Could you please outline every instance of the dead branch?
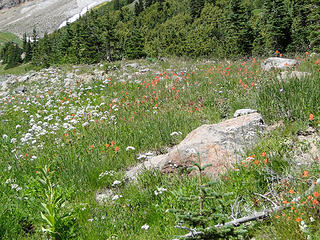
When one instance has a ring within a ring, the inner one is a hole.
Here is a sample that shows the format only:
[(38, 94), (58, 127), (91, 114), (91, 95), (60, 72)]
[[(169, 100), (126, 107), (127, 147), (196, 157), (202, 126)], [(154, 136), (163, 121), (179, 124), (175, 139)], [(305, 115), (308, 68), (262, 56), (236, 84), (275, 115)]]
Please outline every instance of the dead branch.
[[(320, 177), (316, 182), (312, 184), (308, 190), (301, 195), (295, 198), (291, 201), (291, 203), (285, 205), (273, 207), (274, 208), (269, 209), (259, 212), (254, 213), (254, 214), (237, 219), (228, 222), (224, 224), (218, 224), (213, 227), (209, 227), (205, 230), (210, 230), (214, 228), (218, 229), (221, 228), (231, 226), (235, 226), (235, 227), (239, 226), (244, 223), (260, 219), (264, 219), (268, 217), (269, 217), (270, 214), (281, 211), (285, 209), (290, 207), (293, 203), (297, 203), (303, 197), (310, 194), (319, 183), (320, 185)], [(182, 238), (186, 238), (195, 237), (201, 235), (205, 234), (204, 233), (196, 230), (197, 229), (191, 229), (190, 233), (186, 234), (187, 235), (182, 236)], [(176, 226), (183, 229), (187, 229), (189, 228), (178, 226)]]

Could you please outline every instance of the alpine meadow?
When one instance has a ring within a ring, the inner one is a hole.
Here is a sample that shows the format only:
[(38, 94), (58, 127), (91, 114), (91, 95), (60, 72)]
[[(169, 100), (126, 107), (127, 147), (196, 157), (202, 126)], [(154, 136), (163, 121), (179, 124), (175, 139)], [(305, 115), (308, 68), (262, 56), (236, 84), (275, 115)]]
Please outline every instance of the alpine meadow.
[[(0, 34), (0, 239), (36, 239), (141, 240), (176, 239), (320, 240), (320, 1), (314, 0), (111, 0), (91, 8), (77, 20), (52, 32), (34, 28), (33, 33), (23, 32), (18, 36), (9, 31)], [(0, 11), (10, 11), (15, 8), (9, 0), (3, 3), (11, 7)]]

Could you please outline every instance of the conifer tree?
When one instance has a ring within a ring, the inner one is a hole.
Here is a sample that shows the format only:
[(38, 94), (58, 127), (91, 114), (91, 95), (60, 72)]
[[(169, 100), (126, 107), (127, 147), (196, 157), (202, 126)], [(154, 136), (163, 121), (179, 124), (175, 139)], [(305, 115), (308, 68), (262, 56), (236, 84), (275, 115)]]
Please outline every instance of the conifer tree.
[(199, 17), (202, 9), (204, 7), (205, 1), (206, 0), (190, 0), (190, 12), (191, 10), (190, 14), (192, 17), (194, 19)]
[(290, 29), (291, 23), (289, 17), (288, 10), (282, 0), (265, 0), (263, 7), (263, 28), (261, 29), (263, 38), (263, 42), (265, 50), (266, 51), (272, 52), (276, 50), (284, 51), (290, 42)]
[(250, 26), (248, 22), (250, 17), (250, 11), (243, 6), (243, 1), (239, 0), (230, 0), (227, 6), (225, 13), (225, 24), (224, 28), (226, 51), (228, 55), (246, 55), (251, 53), (251, 48), (252, 38)]
[(309, 8), (311, 12), (310, 13), (308, 21), (309, 21), (309, 34), (308, 38), (310, 42), (310, 47), (314, 50), (312, 51), (320, 52), (320, 2), (317, 0), (310, 0), (310, 3)]
[(287, 50), (290, 52), (305, 51), (307, 51), (309, 47), (308, 34), (308, 17), (310, 13), (307, 2), (309, 0), (292, 0), (292, 13), (291, 15), (292, 23), (290, 31), (291, 33), (291, 42), (289, 45)]

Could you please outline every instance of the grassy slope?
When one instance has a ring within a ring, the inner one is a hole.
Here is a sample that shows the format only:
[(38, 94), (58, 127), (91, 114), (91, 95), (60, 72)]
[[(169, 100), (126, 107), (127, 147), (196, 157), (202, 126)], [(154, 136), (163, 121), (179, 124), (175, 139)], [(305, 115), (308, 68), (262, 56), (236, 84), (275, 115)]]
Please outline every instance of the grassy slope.
[[(209, 226), (218, 223), (231, 214), (230, 205), (237, 205), (240, 210), (238, 217), (272, 206), (270, 202), (258, 197), (255, 193), (265, 194), (270, 191), (270, 185), (282, 199), (271, 199), (282, 204), (303, 192), (319, 174), (319, 164), (298, 166), (291, 159), (294, 147), (289, 141), (295, 137), (298, 130), (302, 130), (310, 123), (316, 127), (319, 120), (320, 78), (315, 58), (306, 58), (301, 68), (312, 72), (312, 77), (301, 81), (296, 79), (279, 83), (275, 72), (267, 73), (261, 71), (259, 60), (214, 63), (203, 61), (172, 59), (164, 62), (145, 60), (137, 61), (152, 70), (145, 75), (133, 75), (133, 79), (141, 82), (121, 83), (125, 73), (134, 74), (135, 70), (120, 62), (114, 64), (118, 70), (111, 71), (103, 80), (98, 80), (69, 89), (64, 86), (65, 72), (70, 71), (72, 66), (62, 67), (61, 79), (49, 78), (28, 84), (29, 91), (25, 97), (17, 95), (0, 100), (1, 115), (0, 142), (2, 153), (0, 160), (0, 202), (2, 206), (0, 213), (0, 238), (6, 239), (21, 238), (39, 239), (42, 235), (41, 226), (48, 227), (39, 214), (45, 210), (40, 204), (49, 202), (45, 195), (48, 184), (42, 185), (39, 181), (40, 169), (48, 164), (53, 175), (50, 181), (55, 184), (56, 194), (62, 196), (66, 204), (62, 207), (56, 207), (56, 231), (66, 239), (78, 238), (83, 239), (169, 239), (186, 232), (175, 228), (175, 216), (168, 209), (197, 211), (198, 203), (180, 201), (178, 196), (198, 194), (198, 179), (185, 177), (184, 175), (168, 176), (146, 171), (136, 183), (123, 184), (123, 171), (128, 167), (142, 161), (137, 159), (138, 154), (152, 150), (162, 153), (166, 147), (179, 143), (189, 132), (204, 123), (215, 123), (231, 116), (237, 108), (254, 108), (259, 110), (270, 124), (283, 119), (285, 126), (260, 139), (256, 148), (247, 150), (252, 160), (237, 167), (237, 171), (231, 170), (209, 191), (215, 191), (222, 198), (216, 201), (210, 200), (204, 206), (207, 211), (215, 209), (224, 216), (209, 221)], [(306, 204), (289, 209), (263, 222), (252, 223), (244, 228), (246, 238), (267, 239), (303, 239), (310, 235), (312, 240), (319, 238), (319, 206), (308, 200)], [(119, 199), (110, 200), (99, 206), (94, 199), (95, 191), (110, 187)], [(302, 232), (297, 221), (300, 216), (308, 226), (308, 233)], [(27, 132), (34, 134), (28, 145), (21, 142)], [(35, 125), (47, 130), (44, 135), (29, 129)], [(89, 66), (82, 66), (80, 72), (89, 73), (94, 70)], [(154, 194), (161, 187), (167, 189), (161, 195)], [(64, 220), (58, 218), (67, 212), (71, 217)], [(72, 124), (74, 129), (63, 128), (63, 123)], [(310, 112), (316, 116), (312, 122), (308, 120)], [(170, 132), (183, 132), (178, 136), (171, 136)], [(121, 180), (121, 184), (112, 187), (115, 180)], [(134, 146), (135, 150), (126, 151), (127, 146)], [(146, 224), (151, 228), (147, 230), (140, 228)], [(114, 66), (106, 62), (105, 68)], [(231, 191), (233, 195), (223, 196)]]
[(11, 33), (7, 32), (0, 32), (0, 46), (7, 42), (12, 41), (16, 43), (21, 46), (22, 46), (22, 42), (20, 38), (17, 36)]

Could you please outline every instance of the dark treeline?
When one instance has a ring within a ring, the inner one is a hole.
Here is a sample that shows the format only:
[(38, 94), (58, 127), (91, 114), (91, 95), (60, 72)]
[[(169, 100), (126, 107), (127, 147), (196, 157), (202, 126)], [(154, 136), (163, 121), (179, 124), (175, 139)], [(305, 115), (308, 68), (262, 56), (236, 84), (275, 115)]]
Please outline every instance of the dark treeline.
[[(102, 60), (115, 61), (113, 60), (139, 58), (147, 56), (154, 57), (174, 55), (196, 57), (200, 56), (221, 57), (233, 57), (259, 55), (267, 55), (276, 51), (287, 52), (320, 51), (320, 0), (140, 0), (133, 2), (133, 0), (113, 0), (112, 2), (92, 11), (78, 21), (54, 32), (32, 43), (24, 41), (25, 61), (31, 61), (35, 64), (46, 67), (52, 64), (69, 63), (75, 64), (86, 63), (96, 63)], [(6, 53), (2, 51), (2, 58)]]

